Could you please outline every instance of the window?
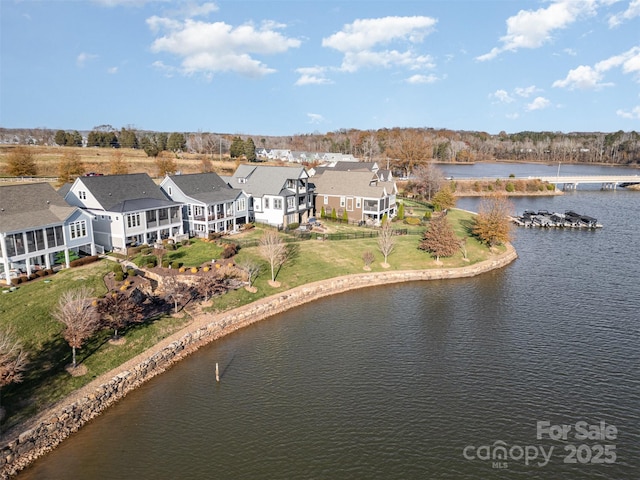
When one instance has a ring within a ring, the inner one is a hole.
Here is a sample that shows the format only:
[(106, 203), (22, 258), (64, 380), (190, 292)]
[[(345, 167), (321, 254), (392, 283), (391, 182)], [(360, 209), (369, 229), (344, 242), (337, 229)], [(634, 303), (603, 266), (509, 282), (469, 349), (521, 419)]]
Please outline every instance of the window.
[(328, 195), (324, 195), (324, 205), (328, 205), (329, 201), (329, 197)]
[(81, 200), (86, 200), (86, 192), (84, 191), (80, 191), (79, 190), (78, 195)]
[(170, 185), (168, 188), (168, 192), (169, 196), (172, 196), (172, 188)]
[(362, 198), (358, 197), (356, 199), (356, 208), (361, 208), (361, 199)]
[(273, 208), (277, 210), (282, 210), (282, 199), (280, 198), (274, 199), (274, 203), (273, 201), (274, 206)]
[(141, 225), (140, 216), (139, 212), (134, 214), (127, 214), (126, 219), (127, 217), (127, 226), (128, 228), (132, 228), (137, 227)]
[[(80, 220), (69, 224), (70, 231), (70, 235), (71, 239), (74, 239), (84, 237), (87, 235), (86, 224), (86, 220)], [(139, 215), (138, 218), (139, 220)]]
[(264, 198), (264, 208), (267, 209), (269, 208), (269, 198)]
[(345, 205), (345, 198), (346, 197), (342, 196), (340, 198), (340, 207), (344, 207)]
[(287, 197), (287, 207), (288, 209), (292, 209), (295, 208), (295, 197)]
[(242, 211), (246, 210), (246, 199), (244, 198), (240, 198), (242, 199), (238, 199), (236, 203), (236, 207), (237, 211)]

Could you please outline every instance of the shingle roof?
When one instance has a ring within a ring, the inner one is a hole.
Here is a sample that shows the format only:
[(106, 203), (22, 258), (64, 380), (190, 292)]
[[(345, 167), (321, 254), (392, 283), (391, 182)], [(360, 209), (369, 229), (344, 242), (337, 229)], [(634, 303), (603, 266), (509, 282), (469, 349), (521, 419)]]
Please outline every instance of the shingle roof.
[(105, 211), (122, 212), (169, 206), (178, 204), (168, 199), (161, 190), (147, 174), (137, 174), (115, 175), (82, 177), (79, 179), (94, 196)]
[(62, 222), (77, 209), (67, 203), (49, 183), (36, 183), (34, 184), (14, 185), (0, 187), (0, 232), (7, 232), (18, 231)]
[[(230, 185), (235, 188), (240, 188), (254, 196), (292, 194), (290, 191), (283, 192), (287, 179), (292, 179), (307, 178), (306, 172), (303, 167), (267, 166), (256, 166), (243, 164), (238, 166), (237, 170), (231, 178)], [(245, 183), (238, 183), (239, 178), (246, 179)]]
[(235, 200), (241, 193), (240, 189), (230, 187), (225, 180), (215, 173), (203, 173), (199, 174), (175, 175), (169, 177), (185, 195), (207, 204), (229, 201)]
[(322, 175), (314, 178), (314, 182), (316, 186), (316, 194), (339, 195), (364, 197), (371, 198), (381, 198), (385, 196), (385, 190), (387, 194), (393, 193), (391, 188), (393, 184), (380, 182), (372, 184), (372, 180), (378, 179), (373, 172), (368, 171), (364, 172), (348, 172), (342, 171), (326, 170)]

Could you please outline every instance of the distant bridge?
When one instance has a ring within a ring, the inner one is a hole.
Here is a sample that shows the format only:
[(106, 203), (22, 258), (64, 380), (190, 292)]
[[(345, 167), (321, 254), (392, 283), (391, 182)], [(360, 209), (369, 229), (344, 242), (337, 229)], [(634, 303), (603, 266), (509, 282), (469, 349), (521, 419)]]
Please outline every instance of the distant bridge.
[(569, 190), (576, 189), (579, 184), (601, 184), (602, 189), (615, 189), (621, 185), (625, 186), (635, 184), (640, 184), (640, 175), (588, 175), (586, 176), (558, 176), (530, 177), (531, 178), (538, 178), (542, 181), (554, 184), (557, 186), (562, 185), (564, 190)]

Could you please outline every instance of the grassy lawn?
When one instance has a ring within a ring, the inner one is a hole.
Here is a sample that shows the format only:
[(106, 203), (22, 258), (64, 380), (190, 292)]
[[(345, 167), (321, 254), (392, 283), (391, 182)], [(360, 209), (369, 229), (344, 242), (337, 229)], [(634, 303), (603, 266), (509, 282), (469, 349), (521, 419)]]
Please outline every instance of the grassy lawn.
[[(85, 376), (71, 377), (64, 368), (70, 362), (71, 350), (61, 336), (62, 326), (53, 319), (50, 314), (64, 291), (82, 286), (89, 286), (97, 297), (107, 292), (103, 277), (112, 267), (111, 261), (103, 260), (86, 266), (64, 270), (54, 275), (23, 284), (14, 292), (0, 294), (0, 328), (12, 327), (26, 349), (31, 352), (31, 364), (23, 383), (6, 386), (2, 392), (2, 404), (8, 410), (3, 428), (11, 427), (52, 404), (98, 376), (114, 368), (137, 355), (186, 325), (189, 321), (185, 312), (177, 318), (166, 316), (133, 327), (124, 332), (125, 345), (115, 345), (108, 342), (112, 331), (102, 331), (78, 351), (78, 361), (89, 370)], [(246, 247), (241, 249), (235, 258), (237, 265), (248, 259), (258, 262), (262, 268), (254, 284), (258, 293), (251, 293), (242, 288), (214, 299), (209, 311), (224, 311), (303, 284), (333, 277), (364, 272), (362, 256), (365, 251), (371, 251), (375, 258), (370, 271), (385, 271), (376, 238), (332, 241), (308, 240), (288, 244), (289, 256), (275, 277), (282, 285), (277, 288), (269, 286), (270, 272), (268, 264), (260, 255), (258, 247)], [(468, 262), (464, 261), (461, 252), (437, 264), (429, 254), (417, 249), (421, 235), (402, 235), (396, 237), (396, 245), (388, 260), (391, 269), (403, 270), (466, 266), (486, 259), (489, 254), (488, 248), (469, 235), (472, 214), (452, 209), (447, 216), (459, 237), (467, 237)], [(189, 244), (167, 252), (166, 257), (171, 261), (177, 260), (188, 267), (201, 265), (219, 257), (224, 239), (216, 243), (193, 239)], [(241, 241), (259, 239), (265, 230), (257, 227), (230, 238)], [(372, 231), (352, 225), (331, 224), (335, 232)], [(397, 222), (396, 228), (404, 228), (403, 222)]]

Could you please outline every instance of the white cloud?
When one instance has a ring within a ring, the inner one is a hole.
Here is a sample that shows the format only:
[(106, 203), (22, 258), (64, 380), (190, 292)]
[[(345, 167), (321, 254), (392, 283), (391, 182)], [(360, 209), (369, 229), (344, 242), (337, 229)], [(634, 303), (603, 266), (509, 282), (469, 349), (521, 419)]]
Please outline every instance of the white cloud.
[(249, 24), (234, 27), (223, 22), (210, 23), (189, 19), (181, 21), (153, 16), (146, 21), (149, 27), (153, 32), (166, 31), (165, 35), (155, 39), (150, 49), (156, 53), (167, 52), (182, 59), (181, 70), (183, 74), (201, 73), (208, 75), (218, 72), (234, 72), (256, 78), (276, 71), (251, 55), (271, 55), (281, 53), (300, 46), (300, 40), (284, 36), (279, 31), (284, 25), (266, 21), (259, 27)]
[(630, 110), (626, 111), (621, 109), (617, 110), (616, 113), (619, 116), (626, 119), (633, 119), (631, 120), (639, 119), (640, 121), (640, 105), (634, 107)]
[(628, 74), (635, 74), (637, 79), (640, 72), (640, 46), (636, 46), (621, 54), (610, 57), (597, 63), (593, 67), (582, 65), (570, 70), (566, 77), (561, 80), (557, 80), (553, 83), (553, 87), (588, 90), (598, 89), (608, 86), (613, 86), (612, 82), (603, 82), (604, 77), (604, 73), (614, 68), (622, 68), (623, 73)]
[(495, 92), (491, 94), (490, 95), (491, 98), (495, 98), (497, 100), (502, 103), (510, 103), (514, 101), (514, 100), (509, 94), (506, 90), (500, 89)]
[(540, 90), (540, 89), (533, 85), (532, 86), (524, 87), (516, 87), (515, 90), (516, 95), (520, 96), (521, 97), (526, 98), (530, 97), (533, 93), (541, 91)]
[(159, 0), (93, 0), (93, 2), (106, 7), (113, 7), (124, 6), (128, 7), (130, 6), (137, 7), (141, 7), (148, 3), (150, 3)]
[(529, 111), (539, 110), (544, 109), (550, 106), (551, 102), (547, 99), (543, 97), (536, 97), (531, 103), (527, 105), (526, 109)]
[(510, 114), (506, 114), (506, 118), (513, 120), (519, 119), (520, 115), (519, 113), (512, 113)]
[[(350, 24), (345, 25), (342, 30), (322, 40), (322, 46), (334, 49), (344, 54), (341, 71), (353, 72), (366, 67), (382, 67), (386, 68), (397, 66), (414, 70), (434, 67), (433, 59), (428, 55), (422, 55), (414, 51), (412, 47), (422, 42), (427, 35), (431, 33), (437, 21), (430, 17), (420, 16), (410, 17), (388, 17), (372, 19), (359, 19)], [(405, 50), (386, 48), (391, 44), (404, 44)]]
[(107, 73), (112, 74), (117, 74), (119, 69), (118, 68), (116, 65), (115, 67), (111, 67), (107, 69)]
[(609, 25), (611, 28), (616, 27), (625, 21), (631, 20), (635, 18), (640, 16), (640, 0), (631, 0), (627, 9), (623, 12), (614, 15), (609, 18)]
[(320, 124), (325, 122), (325, 120), (323, 116), (319, 114), (311, 113), (307, 113), (307, 116), (309, 120), (308, 123), (313, 124)]
[(295, 83), (296, 86), (315, 85), (331, 84), (334, 82), (327, 78), (326, 75), (327, 67), (303, 67), (296, 69), (296, 72), (300, 74), (299, 78)]
[(88, 62), (98, 57), (97, 55), (84, 52), (82, 52), (77, 56), (76, 61), (77, 66), (81, 68)]
[(426, 75), (420, 74), (416, 74), (406, 79), (406, 82), (412, 84), (429, 84), (434, 83), (439, 80), (438, 77), (432, 74)]
[(506, 20), (507, 28), (507, 34), (500, 38), (502, 46), (493, 48), (490, 52), (476, 57), (480, 61), (491, 60), (503, 52), (508, 51), (514, 52), (522, 48), (535, 49), (551, 41), (553, 32), (567, 27), (582, 17), (592, 15), (596, 12), (597, 0), (556, 0), (547, 7), (536, 10), (521, 10), (514, 16), (510, 17)]

